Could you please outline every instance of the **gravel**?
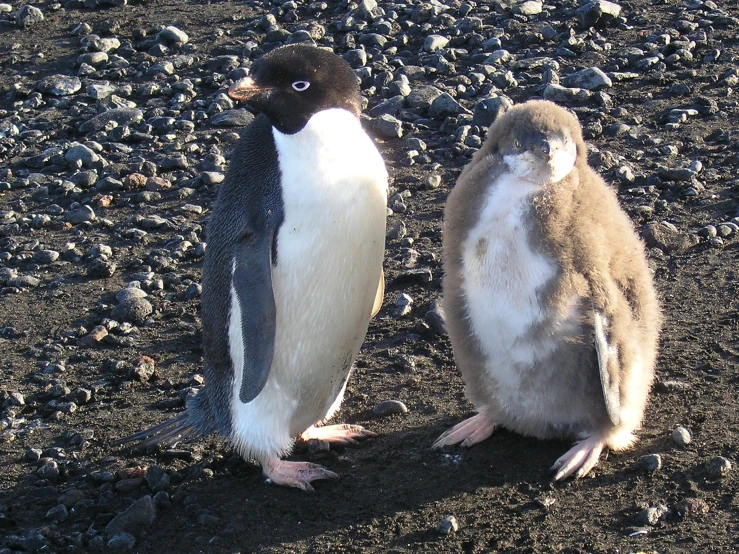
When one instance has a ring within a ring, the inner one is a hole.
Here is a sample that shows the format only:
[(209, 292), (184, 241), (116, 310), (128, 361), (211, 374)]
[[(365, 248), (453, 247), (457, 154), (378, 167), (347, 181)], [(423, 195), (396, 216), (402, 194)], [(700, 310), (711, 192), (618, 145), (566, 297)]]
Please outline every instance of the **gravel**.
[[(31, 499), (0, 542), (0, 550), (131, 550), (147, 528), (153, 532), (157, 510), (186, 508), (175, 500), (181, 481), (209, 473), (259, 471), (212, 460), (206, 468), (197, 449), (172, 449), (152, 464), (153, 457), (124, 459), (111, 444), (124, 433), (119, 416), (135, 412), (136, 424), (155, 423), (180, 407), (192, 384), (190, 375), (202, 372), (199, 304), (204, 228), (241, 128), (255, 117), (225, 93), (253, 61), (277, 44), (306, 41), (333, 48), (355, 68), (366, 108), (362, 119), (370, 134), (380, 139), (392, 184), (387, 236), (386, 303), (372, 327), (359, 369), (347, 392), (348, 413), (360, 419), (371, 411), (378, 415), (407, 412), (399, 400), (377, 403), (380, 398), (402, 397), (414, 408), (408, 418), (386, 418), (389, 436), (411, 441), (408, 459), (433, 472), (426, 455), (429, 438), (417, 431), (469, 406), (462, 399), (440, 305), (442, 204), (461, 169), (480, 148), (488, 127), (508, 107), (534, 97), (550, 98), (574, 110), (589, 140), (589, 156), (631, 215), (649, 251), (668, 313), (665, 346), (666, 357), (650, 408), (659, 416), (647, 426), (661, 436), (670, 431), (663, 400), (686, 426), (701, 430), (701, 450), (712, 420), (675, 406), (701, 406), (705, 376), (713, 390), (729, 388), (732, 371), (718, 359), (699, 360), (674, 354), (676, 348), (711, 339), (703, 355), (715, 351), (730, 357), (733, 347), (720, 335), (731, 315), (682, 297), (676, 290), (688, 260), (699, 259), (706, 267), (732, 263), (739, 228), (736, 199), (736, 9), (730, 3), (682, 2), (673, 10), (646, 11), (626, 2), (255, 2), (247, 11), (221, 13), (206, 20), (168, 11), (138, 21), (132, 14), (150, 8), (127, 0), (0, 5), (0, 320), (4, 380), (0, 384), (8, 480)], [(633, 473), (667, 497), (697, 487), (716, 512), (724, 505), (713, 489), (693, 484), (705, 476), (716, 486), (732, 486), (737, 475), (723, 446), (715, 444), (695, 453), (692, 449), (628, 458)], [(450, 550), (515, 549), (500, 527), (478, 527)], [(539, 477), (526, 476), (523, 468), (502, 479), (495, 469), (488, 482), (507, 491), (507, 479), (524, 482), (519, 493), (534, 498)], [(186, 514), (217, 536), (225, 519), (201, 510)], [(717, 287), (730, 287), (732, 276), (718, 270), (708, 281), (695, 282), (701, 296)], [(315, 452), (348, 467), (367, 468), (353, 453)], [(124, 478), (115, 473), (133, 459), (149, 468)], [(705, 315), (686, 332), (678, 323), (683, 312)], [(460, 492), (435, 479), (438, 494), (453, 499)], [(680, 514), (704, 514), (700, 504), (675, 507)], [(131, 509), (135, 523), (106, 529)], [(426, 492), (411, 499), (420, 506), (439, 500)], [(675, 430), (678, 445), (690, 441), (688, 429)], [(661, 506), (643, 507), (645, 526)], [(665, 447), (644, 436), (645, 450)], [(621, 512), (598, 514), (610, 522), (623, 517)], [(423, 532), (439, 515), (407, 532)], [(368, 455), (387, 461), (368, 441)], [(37, 530), (48, 525), (60, 543)], [(54, 493), (41, 500), (33, 494), (50, 488)], [(562, 548), (584, 548), (561, 538)], [(638, 488), (627, 471), (623, 481)], [(617, 548), (599, 536), (603, 548)]]

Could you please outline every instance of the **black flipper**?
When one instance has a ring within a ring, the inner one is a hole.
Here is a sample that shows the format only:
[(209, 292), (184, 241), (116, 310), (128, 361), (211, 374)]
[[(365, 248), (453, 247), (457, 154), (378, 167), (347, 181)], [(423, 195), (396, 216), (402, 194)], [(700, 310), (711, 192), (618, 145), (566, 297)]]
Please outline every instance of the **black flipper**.
[(268, 378), (273, 359), (276, 328), (276, 309), (272, 281), (272, 250), (275, 229), (268, 226), (262, 234), (250, 236), (248, 240), (239, 241), (235, 249), (235, 266), (233, 276), (233, 283), (241, 314), (241, 330), (244, 353), (243, 370), (239, 398), (244, 404), (252, 401), (262, 390)]

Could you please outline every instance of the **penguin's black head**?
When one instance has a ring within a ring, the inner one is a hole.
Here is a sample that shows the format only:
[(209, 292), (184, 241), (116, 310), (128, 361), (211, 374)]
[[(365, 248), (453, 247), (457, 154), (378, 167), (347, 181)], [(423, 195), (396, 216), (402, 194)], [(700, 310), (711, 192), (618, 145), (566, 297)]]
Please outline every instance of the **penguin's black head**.
[(340, 57), (326, 50), (306, 45), (291, 45), (275, 49), (256, 61), (251, 68), (249, 76), (239, 81), (230, 89), (229, 94), (233, 99), (245, 101), (268, 117), (274, 127), (285, 134), (293, 134), (301, 130), (315, 113), (332, 108), (346, 109), (359, 118), (361, 103), (357, 78), (348, 64)]

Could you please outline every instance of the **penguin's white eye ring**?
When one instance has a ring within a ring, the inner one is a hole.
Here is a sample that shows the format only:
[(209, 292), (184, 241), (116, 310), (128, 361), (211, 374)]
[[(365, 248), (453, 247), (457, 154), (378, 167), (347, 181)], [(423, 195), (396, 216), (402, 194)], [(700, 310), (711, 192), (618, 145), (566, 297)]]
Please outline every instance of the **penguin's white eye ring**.
[(308, 89), (310, 85), (310, 81), (294, 81), (291, 86), (294, 90), (298, 92), (302, 92)]
[(517, 149), (520, 149), (521, 147), (521, 142), (518, 140), (517, 139), (514, 143), (514, 147)]

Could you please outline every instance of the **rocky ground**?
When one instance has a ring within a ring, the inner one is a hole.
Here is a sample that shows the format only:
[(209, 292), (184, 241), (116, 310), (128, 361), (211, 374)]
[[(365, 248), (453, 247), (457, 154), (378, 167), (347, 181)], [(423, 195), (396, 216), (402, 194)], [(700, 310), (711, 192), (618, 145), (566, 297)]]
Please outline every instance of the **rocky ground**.
[[(739, 9), (733, 1), (670, 0), (580, 4), (574, 0), (528, 1), (309, 1), (53, 0), (0, 6), (0, 553), (116, 551), (155, 552), (734, 552), (739, 550), (739, 414), (736, 401), (739, 347), (737, 310), (739, 123)], [(317, 483), (315, 495), (266, 485), (258, 466), (240, 459), (216, 436), (161, 452), (132, 452), (114, 444), (117, 439), (176, 414), (202, 380), (199, 301), (205, 225), (233, 144), (249, 116), (223, 93), (262, 52), (291, 41), (330, 46), (355, 66), (367, 104), (365, 121), (385, 157), (392, 180), (387, 248), (385, 306), (371, 326), (340, 416), (380, 435), (356, 447), (325, 450), (321, 444), (300, 445), (292, 458), (315, 461), (342, 475), (340, 480)], [(445, 428), (471, 414), (440, 318), (440, 226), (445, 198), (497, 113), (512, 104), (543, 95), (577, 112), (591, 147), (590, 161), (615, 189), (646, 243), (666, 316), (657, 379), (639, 444), (624, 454), (609, 456), (587, 479), (553, 485), (546, 470), (569, 445), (528, 439), (503, 431), (470, 450), (431, 451), (430, 444)], [(408, 408), (377, 413), (378, 403), (398, 400)]]

